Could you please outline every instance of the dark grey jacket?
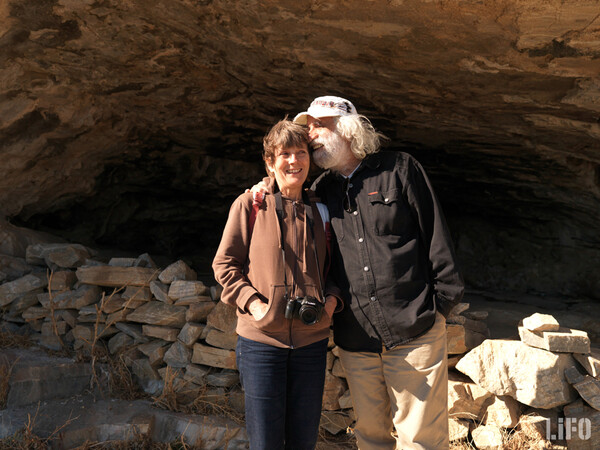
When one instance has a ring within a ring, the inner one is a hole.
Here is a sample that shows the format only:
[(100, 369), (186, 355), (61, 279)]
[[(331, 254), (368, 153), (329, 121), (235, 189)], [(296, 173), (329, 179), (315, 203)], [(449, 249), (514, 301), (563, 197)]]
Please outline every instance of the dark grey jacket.
[(349, 180), (328, 170), (316, 180), (313, 186), (321, 200), (329, 209), (332, 227), (337, 238), (332, 273), (343, 294), (345, 305), (344, 310), (334, 316), (334, 334), (336, 344), (349, 351), (381, 352), (383, 346), (389, 349), (422, 335), (433, 326), (436, 310), (446, 316), (463, 295), (464, 284), (458, 270), (451, 238), (441, 208), (423, 168), (412, 156), (399, 152), (383, 152), (367, 157)]

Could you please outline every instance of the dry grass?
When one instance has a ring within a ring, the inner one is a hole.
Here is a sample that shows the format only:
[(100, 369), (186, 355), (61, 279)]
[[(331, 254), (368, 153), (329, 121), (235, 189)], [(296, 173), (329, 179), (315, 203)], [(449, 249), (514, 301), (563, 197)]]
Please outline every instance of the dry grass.
[[(544, 450), (556, 448), (551, 443), (544, 439), (537, 428), (522, 416), (517, 426), (511, 429), (506, 429), (502, 430), (502, 450)], [(466, 440), (457, 441), (450, 443), (450, 450), (478, 450), (470, 437)]]
[[(164, 378), (163, 390), (160, 395), (152, 398), (155, 406), (160, 408), (182, 413), (206, 416), (209, 415), (214, 415), (231, 419), (238, 424), (243, 424), (244, 420), (243, 415), (235, 411), (229, 404), (227, 398), (227, 394), (216, 396), (210, 393), (207, 386), (197, 386), (190, 382), (180, 378), (180, 371), (167, 367)], [(192, 400), (189, 399), (192, 393)]]
[(17, 361), (16, 360), (11, 363), (4, 361), (0, 362), (0, 409), (4, 409), (6, 405), (7, 400), (10, 387), (10, 379), (14, 365)]
[(39, 411), (39, 404), (34, 416), (28, 415), (28, 420), (23, 429), (20, 430), (12, 436), (0, 439), (0, 450), (45, 450), (50, 448), (52, 441), (58, 437), (63, 429), (68, 426), (71, 422), (75, 421), (78, 417), (70, 418), (63, 424), (55, 428), (55, 429), (49, 436), (42, 438), (34, 433), (35, 422)]
[(0, 348), (28, 348), (34, 344), (28, 336), (19, 335), (7, 332), (0, 332)]

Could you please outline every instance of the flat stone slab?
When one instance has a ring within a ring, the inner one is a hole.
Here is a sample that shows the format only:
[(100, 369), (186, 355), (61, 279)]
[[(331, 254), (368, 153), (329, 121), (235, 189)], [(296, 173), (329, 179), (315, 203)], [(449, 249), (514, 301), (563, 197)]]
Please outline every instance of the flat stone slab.
[(10, 368), (9, 389), (6, 401), (7, 407), (17, 407), (80, 394), (89, 388), (92, 375), (92, 369), (90, 364), (75, 362), (72, 358), (51, 357), (41, 350), (23, 349), (0, 349), (0, 364)]
[(179, 306), (169, 305), (159, 301), (150, 301), (137, 308), (126, 317), (128, 321), (138, 322), (153, 325), (177, 327), (182, 328), (185, 324), (186, 308)]
[(50, 436), (54, 431), (60, 428), (60, 433), (55, 433), (49, 444), (52, 449), (75, 448), (87, 443), (131, 440), (140, 435), (148, 435), (154, 443), (167, 443), (182, 439), (187, 445), (201, 445), (203, 449), (242, 449), (248, 447), (248, 440), (244, 426), (227, 419), (211, 416), (189, 415), (158, 409), (146, 400), (125, 401), (116, 399), (95, 401), (91, 396), (79, 396), (64, 401), (41, 404), (38, 410), (34, 408), (12, 408), (0, 411), (0, 438), (11, 436), (27, 425), (28, 415), (36, 414), (32, 432), (43, 438)]
[(576, 353), (581, 353), (586, 354), (590, 352), (590, 339), (585, 331), (578, 330), (562, 327), (557, 331), (531, 331), (519, 325), (518, 329), (521, 340), (526, 344), (533, 347), (539, 348), (553, 352)]
[(86, 266), (84, 267), (79, 267), (76, 271), (77, 278), (81, 283), (107, 287), (140, 286), (149, 286), (150, 282), (156, 279), (158, 275), (158, 271), (152, 268), (134, 267), (95, 266)]

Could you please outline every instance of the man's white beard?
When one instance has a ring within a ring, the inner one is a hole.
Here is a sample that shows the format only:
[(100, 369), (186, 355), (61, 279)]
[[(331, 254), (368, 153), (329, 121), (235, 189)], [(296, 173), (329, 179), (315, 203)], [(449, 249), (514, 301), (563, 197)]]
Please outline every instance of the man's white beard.
[(335, 170), (342, 165), (345, 154), (345, 147), (347, 143), (343, 137), (335, 131), (334, 133), (330, 133), (325, 137), (318, 138), (312, 141), (311, 145), (320, 144), (324, 145), (313, 153), (313, 160), (316, 165), (324, 169), (330, 169)]

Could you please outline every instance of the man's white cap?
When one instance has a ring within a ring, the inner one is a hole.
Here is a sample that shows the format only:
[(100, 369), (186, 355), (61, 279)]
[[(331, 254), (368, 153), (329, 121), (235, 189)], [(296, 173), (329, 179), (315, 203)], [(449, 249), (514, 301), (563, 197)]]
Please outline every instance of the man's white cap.
[(302, 125), (306, 125), (308, 116), (316, 118), (353, 115), (357, 114), (356, 108), (354, 106), (351, 102), (343, 98), (334, 96), (323, 96), (314, 99), (306, 112), (299, 113), (292, 121)]

